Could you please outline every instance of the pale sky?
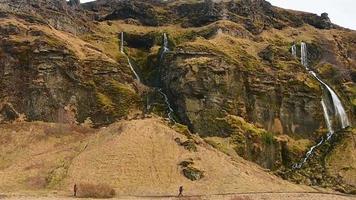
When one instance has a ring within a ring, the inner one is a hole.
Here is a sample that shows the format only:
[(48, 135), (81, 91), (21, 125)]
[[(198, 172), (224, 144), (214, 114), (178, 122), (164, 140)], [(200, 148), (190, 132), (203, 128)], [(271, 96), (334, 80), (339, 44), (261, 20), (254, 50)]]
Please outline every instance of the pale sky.
[[(274, 5), (279, 7), (309, 12), (314, 13), (319, 15), (324, 12), (327, 12), (332, 22), (341, 26), (355, 30), (356, 30), (356, 0), (266, 0)], [(82, 3), (92, 1), (94, 0), (81, 0)]]

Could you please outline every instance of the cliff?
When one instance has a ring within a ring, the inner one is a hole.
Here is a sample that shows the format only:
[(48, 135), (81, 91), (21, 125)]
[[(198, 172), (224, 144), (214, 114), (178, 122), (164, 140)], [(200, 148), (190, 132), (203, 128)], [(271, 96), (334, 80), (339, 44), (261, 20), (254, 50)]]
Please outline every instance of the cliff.
[[(300, 171), (290, 171), (293, 164), (299, 161), (311, 145), (318, 142), (327, 132), (321, 101), (323, 93), (322, 87), (300, 63), (300, 45), (302, 41), (308, 45), (308, 64), (339, 96), (351, 122), (355, 124), (356, 98), (356, 32), (334, 25), (325, 12), (320, 16), (314, 14), (278, 8), (263, 0), (217, 1), (133, 1), (103, 0), (82, 4), (77, 1), (48, 1), (44, 0), (30, 1), (23, 0), (9, 1), (0, 1), (0, 73), (2, 77), (0, 81), (0, 111), (2, 124), (17, 121), (39, 121), (75, 124), (90, 122), (96, 127), (108, 125), (118, 120), (153, 113), (166, 118), (168, 110), (172, 109), (174, 121), (185, 125), (212, 146), (223, 152), (234, 152), (244, 158), (274, 171), (281, 176), (300, 183), (329, 187), (346, 192), (354, 192), (356, 184), (347, 177), (354, 174), (353, 161), (343, 168), (335, 159), (343, 152), (338, 145), (345, 143), (348, 147), (347, 152), (352, 152), (352, 143), (344, 141), (355, 131), (351, 128), (343, 131), (336, 122), (335, 130), (339, 132), (337, 139), (330, 142), (316, 153), (313, 161)], [(329, 177), (319, 181), (312, 181), (316, 177), (308, 177), (312, 168), (318, 169), (312, 173)], [(163, 52), (163, 33), (168, 35), (168, 51)], [(124, 32), (124, 54), (120, 52), (120, 32)], [(136, 80), (129, 66), (128, 59), (142, 81)], [(291, 50), (295, 43), (297, 48), (297, 57), (293, 56)], [(341, 175), (334, 172), (341, 168), (345, 171)], [(158, 92), (159, 87), (168, 99)]]

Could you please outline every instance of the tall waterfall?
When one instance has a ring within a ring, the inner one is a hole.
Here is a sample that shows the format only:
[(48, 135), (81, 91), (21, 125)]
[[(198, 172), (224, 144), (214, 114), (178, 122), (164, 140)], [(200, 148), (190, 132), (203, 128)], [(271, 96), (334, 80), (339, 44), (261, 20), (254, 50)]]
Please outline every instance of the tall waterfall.
[(124, 32), (120, 32), (122, 33), (119, 35), (121, 35), (120, 42), (120, 52), (124, 54)]
[(292, 51), (292, 55), (295, 57), (297, 57), (297, 48), (295, 44), (294, 44), (291, 49)]
[(307, 52), (307, 48), (306, 43), (302, 42), (301, 45), (301, 64), (308, 70), (309, 70), (308, 65)]
[(120, 50), (122, 54), (124, 54), (127, 59), (129, 66), (131, 70), (134, 74), (136, 78), (140, 83), (141, 81), (141, 80), (139, 76), (133, 67), (131, 62), (128, 56), (125, 54), (124, 49), (124, 32), (121, 32), (121, 41)]
[(341, 126), (342, 129), (346, 128), (351, 125), (350, 124), (347, 115), (343, 106), (339, 98), (333, 90), (323, 81), (318, 77), (316, 73), (308, 68), (307, 50), (307, 46), (306, 43), (302, 42), (301, 45), (301, 62), (302, 64), (308, 71), (323, 87), (328, 93), (331, 97), (331, 103), (333, 106), (334, 113), (330, 113), (326, 103), (326, 100), (324, 96), (321, 102), (321, 103), (323, 110), (325, 121), (328, 129), (328, 133), (325, 140), (323, 137), (320, 142), (309, 149), (304, 158), (301, 162), (294, 165), (293, 166), (294, 170), (296, 168), (300, 169), (303, 165), (309, 158), (312, 154), (316, 148), (323, 144), (324, 141), (328, 141), (334, 134), (333, 124), (331, 118), (330, 120), (330, 116), (334, 115), (336, 118), (340, 120)]
[(164, 33), (163, 36), (163, 53), (161, 54), (163, 54), (168, 51), (169, 51), (168, 44), (168, 38), (166, 33)]
[[(341, 101), (335, 92), (324, 82), (317, 76), (315, 72), (311, 71), (308, 72), (313, 75), (327, 90), (331, 96), (331, 98), (335, 113), (334, 112), (335, 117), (339, 119), (341, 124), (341, 128), (343, 129), (348, 127), (350, 124), (348, 118), (348, 117), (344, 108), (342, 105)], [(330, 113), (327, 114), (330, 115)], [(325, 105), (325, 102), (324, 103)]]
[[(172, 122), (176, 123), (176, 122), (173, 116), (174, 111), (170, 103), (167, 95), (163, 92), (162, 88), (159, 88), (158, 90), (160, 94), (164, 97), (165, 102), (168, 108), (168, 117), (171, 121)], [(163, 58), (165, 53), (168, 51), (169, 51), (168, 42), (168, 38), (166, 33), (164, 33), (163, 36), (163, 44), (161, 53), (160, 58), (161, 62)]]
[(160, 58), (160, 62), (163, 58), (164, 54), (168, 51), (169, 51), (168, 44), (168, 38), (166, 33), (163, 33), (163, 41), (162, 50), (161, 50), (159, 58)]

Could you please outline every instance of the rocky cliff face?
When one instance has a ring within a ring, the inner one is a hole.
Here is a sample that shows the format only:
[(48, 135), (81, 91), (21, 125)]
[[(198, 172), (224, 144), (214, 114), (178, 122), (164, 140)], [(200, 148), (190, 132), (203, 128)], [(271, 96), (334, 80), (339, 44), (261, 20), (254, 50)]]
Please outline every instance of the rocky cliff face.
[[(229, 114), (243, 117), (248, 121), (255, 123), (269, 131), (281, 134), (299, 135), (309, 137), (308, 133), (313, 132), (321, 126), (323, 116), (320, 107), (320, 92), (316, 82), (308, 78), (307, 73), (294, 60), (287, 52), (283, 52), (286, 60), (290, 62), (281, 69), (259, 60), (250, 55), (245, 51), (237, 47), (241, 54), (241, 61), (235, 62), (222, 54), (212, 54), (198, 49), (173, 53), (165, 57), (163, 76), (163, 85), (169, 86), (167, 89), (175, 100), (177, 111), (185, 123), (190, 125), (193, 130), (203, 134), (217, 136), (229, 136), (229, 131), (220, 126), (216, 118)], [(225, 38), (216, 38), (208, 42), (216, 42), (213, 46), (218, 45), (218, 41)]]
[[(39, 24), (47, 24), (59, 30), (61, 30), (75, 34), (77, 33), (81, 33), (90, 31), (90, 21), (88, 21), (88, 17), (77, 11), (72, 7), (68, 6), (66, 0), (60, 0), (56, 1), (48, 0), (5, 0), (0, 2), (0, 10), (3, 15), (10, 14), (14, 15), (25, 20), (33, 22)], [(72, 0), (71, 5), (75, 4)]]
[(321, 16), (313, 14), (298, 12), (294, 13), (274, 7), (268, 2), (264, 0), (221, 1), (197, 1), (193, 3), (190, 1), (180, 1), (168, 3), (153, 0), (147, 1), (127, 1), (103, 0), (96, 2), (88, 3), (83, 6), (87, 9), (96, 12), (97, 18), (103, 20), (114, 20), (131, 18), (137, 20), (144, 25), (155, 26), (171, 24), (180, 24), (185, 27), (200, 27), (219, 20), (229, 20), (234, 22), (243, 24), (246, 29), (254, 33), (260, 33), (264, 30), (271, 28), (281, 29), (288, 26), (299, 27), (306, 23), (318, 28), (325, 29), (330, 29), (333, 25), (330, 21), (326, 12)]
[[(152, 112), (166, 117), (167, 103), (156, 88), (160, 88), (167, 94), (168, 102), (174, 110), (175, 119), (206, 139), (211, 145), (225, 152), (228, 146), (234, 152), (267, 168), (287, 170), (302, 157), (306, 150), (327, 131), (320, 102), (322, 93), (319, 83), (310, 75), (300, 63), (300, 41), (306, 42), (309, 48), (308, 54), (309, 64), (339, 95), (351, 121), (355, 122), (356, 88), (355, 84), (356, 52), (356, 35), (354, 31), (344, 29), (331, 23), (326, 13), (319, 16), (313, 14), (280, 9), (263, 0), (219, 1), (134, 1), (102, 0), (79, 5), (79, 1), (32, 1), (18, 0), (0, 2), (0, 47), (0, 73), (1, 121), (12, 121), (18, 119), (32, 121), (36, 120), (72, 123), (90, 122), (100, 126), (128, 116), (135, 112)], [(126, 58), (119, 50), (119, 32), (125, 32), (124, 50), (143, 83), (135, 81)], [(162, 55), (162, 33), (167, 33), (169, 50)], [(291, 55), (292, 44), (297, 44), (297, 58)], [(325, 165), (319, 168), (325, 171)]]
[[(41, 14), (42, 10), (34, 15), (26, 15), (38, 9), (52, 9), (48, 7), (37, 8), (36, 5), (46, 4), (46, 6), (53, 6), (53, 12), (58, 13), (66, 8), (66, 4), (43, 2), (32, 5), (20, 2), (24, 6), (9, 10), (8, 8), (19, 4), (8, 4), (2, 7), (5, 13), (1, 21), (0, 59), (2, 76), (1, 83), (1, 107), (6, 108), (11, 105), (16, 112), (24, 115), (27, 120), (33, 121), (37, 120), (72, 123), (83, 122), (87, 119), (91, 119), (96, 124), (100, 125), (113, 122), (117, 118), (126, 116), (128, 110), (138, 105), (139, 99), (133, 87), (127, 84), (133, 80), (128, 74), (129, 70), (122, 67), (127, 65), (126, 59), (122, 57), (115, 60), (96, 47), (76, 36), (71, 30), (76, 30), (81, 24), (77, 26), (76, 20), (68, 21), (65, 17), (58, 20), (56, 14), (47, 19), (38, 19), (36, 14)], [(69, 20), (73, 16), (64, 14)], [(52, 22), (60, 25), (52, 27)], [(119, 102), (123, 106), (115, 105)], [(66, 21), (63, 25), (61, 20)], [(72, 27), (67, 30), (67, 26)], [(7, 116), (2, 120), (7, 120)]]

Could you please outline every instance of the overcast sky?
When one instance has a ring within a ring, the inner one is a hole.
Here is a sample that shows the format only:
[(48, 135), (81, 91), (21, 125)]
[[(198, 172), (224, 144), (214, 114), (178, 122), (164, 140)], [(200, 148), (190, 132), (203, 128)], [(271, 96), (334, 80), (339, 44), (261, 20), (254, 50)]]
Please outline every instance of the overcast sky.
[[(329, 13), (329, 16), (332, 22), (339, 25), (356, 30), (356, 0), (266, 0), (273, 4), (273, 5), (285, 8), (310, 12), (315, 13), (320, 15), (321, 13), (325, 12)], [(81, 0), (82, 3), (92, 1), (94, 0)]]

